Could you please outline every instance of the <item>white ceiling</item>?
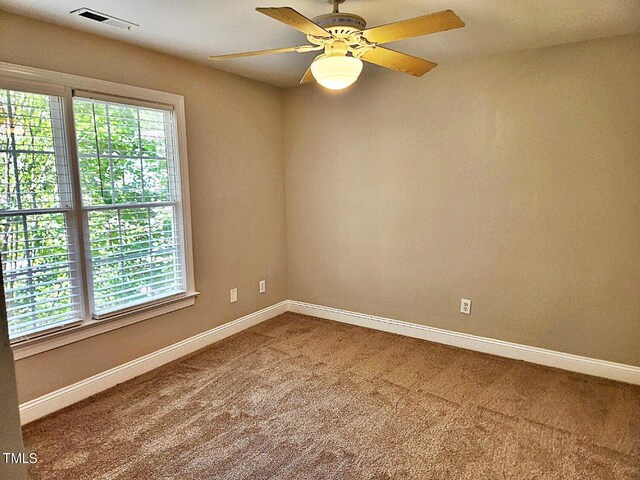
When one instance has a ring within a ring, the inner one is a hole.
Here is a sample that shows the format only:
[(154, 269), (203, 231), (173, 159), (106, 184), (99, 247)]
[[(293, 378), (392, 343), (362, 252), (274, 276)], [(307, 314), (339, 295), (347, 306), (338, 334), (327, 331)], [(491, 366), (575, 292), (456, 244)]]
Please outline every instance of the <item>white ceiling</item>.
[[(95, 0), (0, 0), (0, 8), (5, 10), (158, 50), (211, 65), (206, 56), (211, 55), (306, 44), (304, 35), (254, 10), (258, 6), (290, 6), (309, 18), (330, 12), (332, 7), (323, 0)], [(392, 48), (438, 62), (446, 62), (479, 56), (600, 38), (640, 31), (640, 0), (347, 0), (340, 11), (355, 13), (365, 18), (370, 27), (446, 9), (453, 9), (466, 23), (466, 28), (388, 44)], [(288, 53), (220, 62), (214, 64), (216, 68), (279, 86), (296, 86), (315, 54)], [(68, 14), (73, 10), (84, 6), (140, 25), (129, 32)], [(367, 74), (375, 75), (377, 66), (366, 65)]]

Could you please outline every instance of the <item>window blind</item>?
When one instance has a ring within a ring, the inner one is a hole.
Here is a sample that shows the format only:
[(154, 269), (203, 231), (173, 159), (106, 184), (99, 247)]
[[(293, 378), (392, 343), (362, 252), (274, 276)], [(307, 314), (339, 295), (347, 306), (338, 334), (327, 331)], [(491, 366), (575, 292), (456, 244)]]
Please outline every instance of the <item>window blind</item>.
[(82, 194), (83, 219), (88, 233), (89, 276), (94, 318), (100, 318), (186, 291), (185, 281), (179, 173), (173, 112), (162, 109), (76, 96), (73, 101)]
[(9, 330), (11, 340), (29, 336), (40, 331), (64, 326), (81, 320), (82, 314), (75, 218), (72, 211), (73, 200), (69, 161), (63, 125), (62, 101), (60, 97), (4, 89), (0, 90), (0, 243)]

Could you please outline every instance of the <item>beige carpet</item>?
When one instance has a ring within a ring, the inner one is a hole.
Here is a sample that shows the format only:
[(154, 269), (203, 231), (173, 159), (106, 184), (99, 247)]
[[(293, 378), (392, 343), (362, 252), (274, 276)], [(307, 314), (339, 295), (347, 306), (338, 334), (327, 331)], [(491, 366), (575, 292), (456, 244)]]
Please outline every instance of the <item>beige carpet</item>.
[(195, 355), (140, 377), (25, 427), (26, 446), (41, 460), (30, 468), (31, 479), (325, 479), (640, 479), (640, 388), (462, 350), (418, 340), (294, 314), (286, 314), (223, 341)]

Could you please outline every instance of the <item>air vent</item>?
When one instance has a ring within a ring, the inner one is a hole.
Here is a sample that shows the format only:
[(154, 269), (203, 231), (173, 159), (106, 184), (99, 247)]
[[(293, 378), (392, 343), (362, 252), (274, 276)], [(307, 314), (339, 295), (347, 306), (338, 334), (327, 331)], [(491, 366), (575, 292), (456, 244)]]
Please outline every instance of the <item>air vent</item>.
[(73, 15), (76, 15), (84, 18), (93, 21), (114, 27), (125, 30), (131, 30), (131, 28), (139, 25), (96, 11), (86, 8), (82, 8), (69, 12)]

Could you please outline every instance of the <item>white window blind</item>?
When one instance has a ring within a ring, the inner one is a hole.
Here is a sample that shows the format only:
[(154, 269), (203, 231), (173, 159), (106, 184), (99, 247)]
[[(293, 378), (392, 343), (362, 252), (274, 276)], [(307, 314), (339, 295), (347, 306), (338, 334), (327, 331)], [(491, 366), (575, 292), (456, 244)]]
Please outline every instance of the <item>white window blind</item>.
[(75, 221), (72, 209), (73, 202), (69, 160), (63, 125), (62, 98), (54, 96), (0, 89), (0, 245), (10, 338), (15, 339), (29, 336), (38, 332), (67, 325), (82, 320), (81, 294)]
[(174, 111), (76, 96), (73, 101), (81, 185), (83, 218), (87, 235), (88, 269), (93, 315), (97, 319), (186, 291), (178, 157), (175, 139)]

